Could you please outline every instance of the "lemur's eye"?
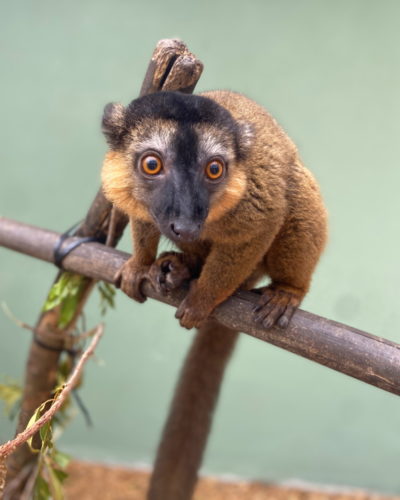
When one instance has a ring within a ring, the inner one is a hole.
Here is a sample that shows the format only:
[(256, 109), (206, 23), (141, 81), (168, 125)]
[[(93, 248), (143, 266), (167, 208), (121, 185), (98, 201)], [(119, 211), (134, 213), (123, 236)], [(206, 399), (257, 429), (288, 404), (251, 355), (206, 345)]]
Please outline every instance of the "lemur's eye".
[(205, 169), (205, 173), (209, 180), (217, 180), (221, 178), (224, 172), (225, 167), (223, 161), (219, 159), (215, 159), (209, 162), (208, 162)]
[(155, 175), (159, 174), (163, 167), (163, 165), (161, 159), (157, 156), (153, 154), (151, 154), (144, 156), (141, 160), (141, 167), (144, 173), (148, 175)]

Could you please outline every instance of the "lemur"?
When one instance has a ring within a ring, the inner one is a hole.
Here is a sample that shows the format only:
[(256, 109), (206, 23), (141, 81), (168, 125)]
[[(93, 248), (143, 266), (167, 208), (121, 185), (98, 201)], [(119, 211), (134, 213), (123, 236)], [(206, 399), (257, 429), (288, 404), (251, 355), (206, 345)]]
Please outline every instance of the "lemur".
[[(148, 500), (188, 500), (192, 496), (225, 367), (239, 334), (221, 325), (210, 317), (214, 309), (238, 289), (252, 289), (260, 278), (268, 275), (271, 283), (259, 289), (259, 302), (254, 313), (255, 320), (267, 329), (275, 325), (282, 328), (287, 326), (309, 288), (312, 275), (325, 244), (327, 232), (327, 216), (316, 181), (300, 160), (296, 147), (268, 112), (247, 97), (231, 91), (209, 91), (196, 96), (174, 92), (159, 92), (136, 99), (126, 107), (120, 104), (107, 104), (101, 125), (109, 146), (102, 170), (102, 182), (105, 196), (130, 218), (134, 251), (117, 276), (117, 282), (123, 291), (140, 303), (146, 299), (141, 289), (142, 280), (149, 279), (155, 288), (165, 293), (189, 281), (189, 291), (175, 313), (182, 327), (199, 329), (184, 366), (161, 441), (148, 495)], [(161, 234), (172, 241), (180, 251), (163, 253), (157, 258), (158, 245)]]

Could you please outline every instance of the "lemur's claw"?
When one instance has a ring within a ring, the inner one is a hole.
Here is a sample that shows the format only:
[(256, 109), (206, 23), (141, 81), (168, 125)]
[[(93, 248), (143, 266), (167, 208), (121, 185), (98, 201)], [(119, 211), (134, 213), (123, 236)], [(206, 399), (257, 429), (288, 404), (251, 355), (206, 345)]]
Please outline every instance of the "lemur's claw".
[(187, 265), (184, 263), (183, 254), (176, 252), (163, 252), (151, 266), (149, 272), (149, 278), (154, 288), (164, 295), (165, 295), (170, 291), (179, 288), (184, 283), (189, 281), (191, 277), (191, 273)]
[(203, 301), (192, 291), (196, 286), (192, 286), (188, 294), (177, 309), (175, 316), (179, 321), (181, 326), (187, 329), (196, 328), (200, 327), (203, 322), (208, 318), (214, 308), (212, 304), (211, 306), (207, 301)]
[(261, 289), (262, 293), (257, 305), (252, 309), (255, 314), (255, 321), (260, 324), (265, 328), (268, 329), (274, 326), (278, 326), (285, 329), (289, 324), (293, 315), (300, 303), (302, 297), (294, 292), (272, 286), (269, 286)]

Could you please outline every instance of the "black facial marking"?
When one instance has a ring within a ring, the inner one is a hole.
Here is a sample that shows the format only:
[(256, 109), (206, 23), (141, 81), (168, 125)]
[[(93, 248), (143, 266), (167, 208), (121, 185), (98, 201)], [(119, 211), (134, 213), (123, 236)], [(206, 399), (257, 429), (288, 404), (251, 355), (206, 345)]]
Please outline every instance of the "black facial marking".
[(188, 175), (195, 170), (198, 157), (198, 138), (196, 133), (190, 124), (179, 124), (171, 145), (173, 150), (175, 151), (175, 158), (174, 164), (175, 168), (179, 168), (182, 173)]
[(147, 200), (154, 218), (163, 234), (173, 240), (177, 241), (192, 241), (198, 239), (204, 222), (208, 213), (210, 192), (204, 180), (204, 169), (199, 157), (199, 142), (196, 130), (191, 123), (177, 123), (176, 131), (171, 138), (170, 148), (171, 156), (164, 174), (154, 181), (145, 182), (144, 186), (148, 194)]
[(134, 127), (143, 120), (150, 119), (162, 119), (175, 121), (184, 127), (194, 124), (210, 124), (217, 128), (225, 130), (231, 138), (237, 159), (242, 160), (246, 154), (242, 147), (242, 140), (241, 135), (243, 131), (242, 127), (236, 122), (228, 110), (211, 99), (203, 96), (190, 94), (185, 94), (178, 92), (160, 92), (147, 95), (132, 101), (127, 108), (125, 120), (127, 129)]
[(172, 120), (177, 122), (184, 127), (187, 125), (199, 123), (209, 123), (219, 127), (223, 127), (233, 134), (238, 133), (238, 127), (235, 121), (229, 112), (224, 108), (212, 100), (206, 97), (197, 95), (189, 95), (177, 92), (160, 92), (147, 95), (132, 101), (127, 108), (126, 119), (126, 123), (128, 127), (133, 127), (139, 122), (144, 119), (158, 119)]
[[(161, 158), (164, 167), (158, 172), (157, 158), (151, 158), (153, 150), (143, 151), (135, 151), (132, 159), (142, 187), (142, 201), (147, 205), (161, 232), (169, 238), (178, 242), (194, 241), (200, 238), (202, 228), (208, 214), (210, 199), (218, 188), (217, 182), (210, 182), (211, 177), (206, 175), (205, 167), (212, 158), (207, 158), (207, 153), (200, 150), (199, 134), (203, 128), (195, 125), (204, 124), (204, 129), (221, 131), (217, 138), (225, 148), (240, 157), (240, 128), (229, 112), (211, 99), (202, 96), (188, 95), (176, 92), (160, 92), (135, 99), (125, 110), (124, 116), (112, 114), (121, 120), (117, 123), (109, 119), (110, 109), (106, 114), (106, 123), (109, 124), (110, 133), (114, 133), (113, 126), (118, 125), (116, 132), (135, 130), (138, 143), (148, 140), (151, 145), (152, 123), (160, 119), (172, 122), (170, 141), (167, 152), (154, 150), (154, 155)], [(223, 167), (216, 162), (208, 167), (211, 174), (217, 176)], [(124, 140), (129, 141), (131, 136), (128, 134), (117, 137), (120, 145)], [(149, 155), (144, 166), (140, 162), (145, 154)]]
[(162, 119), (175, 121), (183, 126), (194, 124), (206, 123), (225, 130), (231, 137), (237, 159), (243, 159), (246, 153), (242, 143), (243, 129), (233, 118), (229, 111), (211, 99), (203, 96), (187, 94), (176, 92), (160, 92), (144, 96), (132, 101), (126, 108), (119, 104), (111, 104), (106, 106), (102, 123), (103, 131), (110, 146), (115, 150), (123, 150), (125, 146), (125, 140), (129, 140), (129, 130), (151, 119)]

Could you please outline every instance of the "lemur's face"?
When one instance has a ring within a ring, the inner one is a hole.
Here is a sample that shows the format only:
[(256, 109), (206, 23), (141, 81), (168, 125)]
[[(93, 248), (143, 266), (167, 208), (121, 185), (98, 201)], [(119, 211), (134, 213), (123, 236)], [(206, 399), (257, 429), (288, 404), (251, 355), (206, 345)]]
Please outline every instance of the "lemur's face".
[(154, 120), (148, 119), (138, 130), (132, 130), (131, 134), (132, 140), (126, 150), (132, 166), (132, 173), (135, 179), (134, 196), (146, 206), (163, 234), (173, 240), (190, 241), (198, 239), (212, 203), (226, 183), (235, 160), (234, 147), (231, 138), (216, 128), (207, 124), (195, 124), (183, 125), (177, 122), (168, 120)]
[(124, 181), (130, 196), (145, 206), (162, 234), (173, 240), (180, 242), (187, 242), (199, 240), (204, 224), (221, 197), (232, 188), (240, 174), (235, 167), (240, 156), (238, 132), (239, 128), (228, 112), (209, 99), (173, 93), (159, 93), (136, 100), (126, 109), (119, 105), (107, 105), (103, 121), (103, 129), (113, 150), (122, 152), (130, 182)]

